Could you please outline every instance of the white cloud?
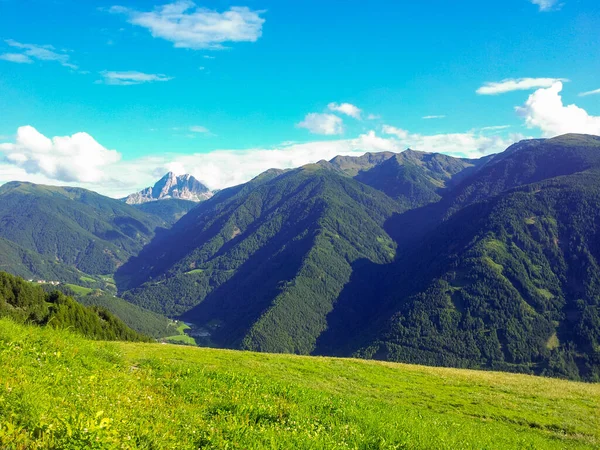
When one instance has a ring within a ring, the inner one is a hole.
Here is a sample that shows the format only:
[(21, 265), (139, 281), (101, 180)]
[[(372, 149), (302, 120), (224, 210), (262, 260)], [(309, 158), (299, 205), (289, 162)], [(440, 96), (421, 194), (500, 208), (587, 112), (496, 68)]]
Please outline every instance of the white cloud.
[(430, 115), (422, 117), (422, 119), (426, 120), (439, 119), (443, 119), (447, 117), (444, 115)]
[(338, 135), (344, 132), (343, 120), (339, 117), (332, 114), (308, 113), (303, 121), (296, 126), (309, 130), (312, 134), (329, 135)]
[(157, 7), (152, 12), (144, 12), (119, 6), (114, 6), (108, 10), (113, 13), (126, 15), (130, 23), (148, 29), (153, 37), (164, 39), (173, 43), (176, 48), (209, 49), (217, 50), (226, 48), (224, 44), (230, 42), (256, 42), (262, 35), (262, 27), (265, 21), (261, 16), (265, 11), (255, 11), (245, 7), (233, 7), (221, 13), (210, 9), (198, 7), (194, 2), (187, 0), (182, 0)]
[(0, 154), (4, 154), (4, 160), (0, 159), (0, 183), (13, 180), (28, 181), (44, 184), (81, 186), (117, 198), (122, 197), (151, 185), (166, 172), (173, 171), (179, 174), (190, 173), (212, 188), (224, 188), (246, 182), (260, 173), (271, 168), (294, 168), (324, 159), (329, 160), (338, 155), (360, 156), (367, 152), (402, 151), (409, 147), (418, 150), (444, 153), (461, 157), (478, 157), (501, 151), (523, 136), (514, 135), (508, 138), (490, 137), (474, 132), (426, 136), (386, 126), (383, 131), (393, 137), (382, 137), (371, 131), (356, 138), (304, 143), (285, 143), (273, 148), (256, 148), (241, 150), (217, 150), (205, 153), (187, 154), (163, 154), (125, 161), (120, 161), (120, 154), (114, 150), (108, 150), (86, 133), (78, 133), (70, 137), (47, 138), (31, 127), (20, 127), (14, 143), (0, 144)]
[(134, 85), (152, 82), (163, 82), (172, 80), (172, 77), (169, 77), (163, 74), (150, 74), (134, 71), (117, 72), (115, 71), (104, 71), (100, 73), (104, 78), (101, 82), (110, 85)]
[(499, 136), (487, 136), (481, 132), (470, 131), (465, 133), (457, 133), (430, 135), (423, 135), (409, 132), (405, 130), (388, 125), (384, 125), (382, 129), (384, 134), (396, 136), (399, 148), (409, 148), (421, 151), (441, 153), (457, 157), (478, 158), (489, 154), (501, 152), (513, 143), (524, 138), (522, 135), (513, 135), (506, 138)]
[(530, 0), (532, 4), (539, 6), (539, 10), (543, 12), (551, 11), (559, 9), (563, 5), (558, 3), (558, 0)]
[(506, 129), (510, 128), (510, 125), (502, 125), (498, 126), (488, 126), (480, 128), (481, 131), (497, 131)]
[(12, 59), (2, 58), (13, 62), (30, 63), (35, 59), (45, 61), (55, 61), (63, 66), (74, 70), (78, 70), (78, 66), (70, 62), (69, 56), (65, 51), (57, 52), (53, 46), (49, 45), (24, 44), (10, 39), (4, 41), (11, 47), (21, 49), (23, 53), (12, 53), (2, 55), (4, 56), (8, 56)]
[(206, 127), (202, 126), (191, 126), (189, 129), (190, 132), (197, 133), (210, 133), (210, 132)]
[(538, 88), (547, 88), (553, 85), (557, 82), (567, 82), (567, 79), (545, 78), (520, 78), (518, 79), (506, 79), (500, 82), (487, 82), (475, 92), (481, 95), (496, 95), (514, 91), (525, 90), (530, 90)]
[(405, 139), (408, 137), (409, 133), (408, 131), (388, 125), (383, 125), (382, 129), (383, 133), (389, 135), (393, 135), (400, 139)]
[(379, 115), (374, 114), (370, 114), (367, 116), (367, 120), (376, 120), (381, 119), (381, 116)]
[[(103, 158), (94, 155), (105, 155), (94, 145), (85, 157), (83, 151), (74, 152), (60, 160), (60, 164), (45, 164), (43, 171), (39, 164), (30, 166), (25, 162), (21, 162), (17, 153), (25, 153), (36, 156), (36, 160), (46, 157), (54, 161), (59, 157), (49, 148), (57, 138), (50, 140), (30, 127), (21, 127), (18, 133), (26, 138), (18, 137), (16, 144), (0, 144), (0, 153), (15, 155), (11, 158), (0, 159), (0, 183), (15, 180), (55, 185), (67, 184), (84, 187), (116, 198), (120, 198), (153, 184), (169, 170), (179, 174), (190, 173), (212, 188), (223, 188), (246, 182), (262, 172), (271, 168), (294, 168), (324, 159), (328, 160), (339, 154), (359, 156), (369, 151), (397, 151), (402, 150), (394, 140), (381, 138), (370, 132), (355, 139), (313, 142), (301, 144), (285, 143), (275, 148), (254, 148), (242, 150), (217, 150), (205, 153), (187, 154), (163, 154), (125, 161), (118, 161), (118, 152)], [(84, 164), (89, 161), (111, 162), (105, 165), (96, 164), (94, 173)], [(84, 135), (102, 149), (89, 135)], [(63, 175), (67, 169), (71, 170), (68, 177)], [(45, 166), (52, 166), (48, 171)]]
[(600, 134), (600, 117), (588, 115), (587, 111), (573, 104), (565, 106), (560, 95), (564, 85), (560, 82), (556, 82), (551, 87), (544, 89), (540, 89), (530, 95), (526, 103), (521, 107), (517, 107), (518, 114), (524, 118), (527, 126), (530, 128), (539, 128), (545, 137), (551, 137), (568, 133)]
[(360, 156), (366, 152), (395, 151), (403, 150), (394, 140), (378, 137), (373, 131), (354, 139), (308, 142), (310, 143), (281, 145), (272, 149), (258, 148), (239, 150), (216, 150), (211, 152), (186, 155), (165, 155), (150, 157), (132, 162), (132, 169), (139, 170), (145, 166), (149, 169), (141, 169), (146, 173), (153, 173), (146, 184), (153, 183), (157, 177), (161, 176), (171, 168), (177, 167), (180, 173), (190, 173), (211, 188), (225, 188), (246, 182), (266, 170), (273, 168), (285, 169), (296, 168), (309, 163), (313, 163), (324, 159), (329, 160), (338, 155), (349, 155)]
[(338, 103), (330, 103), (328, 106), (329, 111), (338, 112), (360, 120), (362, 114), (362, 110), (356, 106), (348, 103), (336, 104)]
[(22, 169), (28, 174), (38, 174), (59, 181), (88, 183), (101, 181), (104, 177), (104, 168), (119, 161), (121, 156), (117, 151), (106, 149), (86, 133), (77, 133), (71, 136), (58, 136), (51, 139), (46, 137), (29, 125), (18, 128), (15, 142), (0, 144), (0, 153), (3, 157), (4, 162)]
[(582, 97), (594, 95), (600, 95), (600, 89), (596, 89), (596, 90), (589, 91), (580, 93), (579, 96)]
[[(187, 155), (164, 155), (134, 162), (136, 167), (149, 166), (159, 176), (174, 163), (178, 164), (180, 173), (190, 173), (212, 188), (224, 188), (245, 182), (262, 172), (271, 168), (293, 168), (321, 160), (329, 160), (338, 155), (359, 156), (367, 152), (379, 152), (386, 151), (399, 152), (409, 148), (425, 151), (444, 153), (459, 157), (477, 158), (504, 150), (524, 136), (515, 135), (504, 138), (497, 136), (488, 137), (481, 133), (471, 132), (428, 136), (406, 132), (400, 136), (384, 137), (377, 135), (373, 130), (354, 139), (342, 139), (330, 141), (318, 141), (300, 144), (293, 143), (270, 149), (223, 150)], [(399, 129), (390, 126), (387, 131)]]
[(0, 59), (11, 62), (18, 63), (32, 64), (34, 62), (31, 58), (24, 54), (14, 53), (5, 53), (0, 55)]

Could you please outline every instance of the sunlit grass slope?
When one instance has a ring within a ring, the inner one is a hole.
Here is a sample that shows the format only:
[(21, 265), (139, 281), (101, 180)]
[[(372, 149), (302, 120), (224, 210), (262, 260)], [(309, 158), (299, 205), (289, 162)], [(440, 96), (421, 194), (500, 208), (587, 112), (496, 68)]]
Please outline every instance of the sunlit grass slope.
[(103, 343), (88, 341), (66, 331), (16, 325), (8, 320), (0, 320), (0, 449), (53, 448), (57, 449), (106, 448), (186, 449), (207, 448), (247, 449), (260, 448), (452, 449), (471, 448), (597, 448), (600, 444), (600, 386), (519, 375), (436, 368), (351, 360), (260, 354), (153, 344)]

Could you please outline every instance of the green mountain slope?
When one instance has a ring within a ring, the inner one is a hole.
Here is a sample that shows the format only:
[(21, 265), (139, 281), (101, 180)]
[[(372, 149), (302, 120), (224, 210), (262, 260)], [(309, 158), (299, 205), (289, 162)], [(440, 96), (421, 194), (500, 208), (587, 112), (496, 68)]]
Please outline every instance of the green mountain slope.
[(110, 293), (97, 289), (84, 289), (79, 293), (75, 292), (72, 288), (67, 285), (52, 286), (50, 289), (59, 290), (68, 296), (72, 297), (85, 306), (100, 308), (107, 310), (123, 321), (130, 328), (142, 334), (156, 339), (163, 338), (177, 334), (176, 327), (171, 320), (161, 315), (128, 302)]
[[(454, 197), (436, 206), (441, 217), (447, 217), (405, 251), (395, 263), (388, 266), (376, 288), (361, 293), (363, 299), (377, 298), (374, 309), (361, 318), (343, 312), (329, 317), (330, 335), (319, 343), (319, 353), (332, 352), (335, 335), (331, 330), (358, 321), (352, 340), (363, 356), (436, 365), (491, 368), (594, 380), (600, 379), (600, 314), (597, 287), (600, 279), (597, 225), (600, 221), (600, 138), (570, 135), (545, 141), (525, 142), (498, 156), (478, 173), (458, 186)], [(350, 295), (345, 304), (339, 301), (338, 307), (365, 312), (364, 300)], [(411, 211), (403, 224), (417, 226), (420, 218), (418, 212)], [(498, 194), (457, 210), (456, 205), (485, 197), (487, 193)], [(537, 181), (514, 189), (513, 187), (533, 180)], [(349, 346), (343, 351), (352, 353)]]
[(390, 262), (394, 256), (394, 244), (382, 228), (384, 221), (399, 209), (397, 204), (382, 193), (343, 175), (313, 165), (290, 172), (265, 174), (247, 185), (218, 193), (214, 198), (201, 204), (177, 223), (173, 229), (156, 238), (143, 252), (120, 270), (116, 276), (134, 288), (125, 295), (126, 300), (168, 315), (180, 315), (196, 324), (215, 324), (211, 338), (215, 344), (269, 351), (308, 353), (313, 349), (316, 339), (326, 326), (325, 317), (351, 274), (353, 261), (364, 258), (380, 264)]
[[(83, 189), (44, 186), (27, 183), (11, 182), (0, 187), (0, 237), (10, 241), (22, 248), (42, 255), (46, 261), (57, 261), (89, 274), (110, 274), (132, 255), (137, 253), (152, 237), (156, 227), (164, 225), (163, 221), (155, 216), (146, 214), (117, 200), (111, 199)], [(16, 266), (23, 262), (15, 259)]]
[(8, 240), (0, 238), (0, 271), (6, 271), (26, 279), (61, 280), (67, 282), (77, 282), (83, 274), (76, 269), (67, 265), (51, 259), (47, 259), (31, 250), (27, 250)]
[(322, 449), (345, 448), (374, 449), (478, 449), (523, 448), (547, 449), (596, 448), (600, 445), (600, 386), (519, 375), (424, 367), (366, 361), (274, 355), (148, 344), (90, 342), (66, 331), (18, 326), (6, 320), (0, 320), (0, 448), (196, 449), (200, 448), (279, 449)]
[(404, 274), (387, 294), (398, 309), (382, 335), (359, 353), (365, 356), (430, 364), (466, 367), (484, 367), (600, 381), (600, 296), (599, 285), (600, 237), (597, 225), (600, 221), (600, 214), (596, 205), (600, 204), (600, 173), (595, 170), (530, 185), (464, 209), (436, 229), (433, 235), (414, 251), (420, 256), (415, 264), (415, 253), (395, 267)]
[(362, 172), (367, 171), (375, 167), (396, 155), (395, 153), (389, 152), (381, 152), (377, 153), (365, 153), (365, 155), (359, 157), (347, 156), (337, 156), (328, 162), (323, 161), (320, 163), (326, 163), (324, 165), (329, 167), (351, 177), (355, 177)]
[(71, 298), (57, 291), (48, 293), (39, 286), (27, 282), (22, 279), (0, 271), (0, 317), (7, 317), (17, 322), (73, 330), (91, 339), (108, 340), (149, 341), (149, 339), (127, 327), (122, 321), (103, 308), (87, 308), (81, 305)]
[(504, 152), (494, 157), (474, 176), (466, 180), (453, 191), (453, 203), (449, 212), (453, 212), (465, 205), (491, 197), (509, 189), (563, 175), (567, 175), (583, 171), (600, 166), (600, 137), (594, 136), (570, 134), (549, 139), (526, 140), (513, 145)]
[[(501, 154), (474, 161), (418, 152), (367, 154), (360, 158), (340, 157), (288, 171), (271, 170), (243, 185), (224, 190), (189, 211), (170, 229), (160, 229), (144, 249), (119, 268), (114, 278), (124, 299), (140, 307), (195, 323), (195, 333), (208, 345), (264, 351), (365, 357), (437, 365), (497, 369), (590, 380), (600, 380), (600, 269), (600, 241), (596, 229), (600, 221), (600, 137), (568, 134), (554, 139), (523, 141)], [(58, 209), (68, 211), (60, 229), (72, 234), (72, 204), (89, 203), (81, 192), (48, 187), (50, 197), (76, 196)], [(148, 234), (138, 233), (133, 242), (118, 239), (124, 258), (135, 254)], [(18, 254), (23, 269), (27, 239), (7, 245), (7, 254)], [(97, 204), (94, 210), (113, 206), (87, 193)], [(25, 197), (32, 185), (16, 185), (19, 196)], [(157, 217), (135, 210), (140, 219), (159, 221)], [(23, 213), (21, 228), (31, 227)], [(104, 224), (112, 216), (104, 212)]]
[(462, 208), (476, 202), (485, 200), (501, 193), (527, 184), (576, 173), (600, 166), (600, 137), (585, 135), (576, 135), (572, 134), (549, 139), (526, 140), (515, 144), (502, 153), (480, 159), (475, 169), (462, 171), (452, 182), (450, 188), (445, 191), (442, 200), (422, 208), (417, 208), (395, 216), (386, 224), (386, 228), (402, 250), (418, 242), (440, 223)]
[(162, 199), (162, 200), (133, 205), (132, 206), (141, 211), (147, 214), (150, 214), (158, 217), (170, 226), (172, 225), (198, 204), (198, 203), (192, 201), (177, 199)]
[(394, 155), (371, 168), (360, 172), (354, 177), (359, 181), (380, 190), (398, 201), (405, 210), (415, 208), (439, 201), (442, 197), (442, 193), (450, 186), (454, 185), (478, 168), (482, 161), (456, 158), (441, 154), (420, 152), (408, 150), (398, 154)]

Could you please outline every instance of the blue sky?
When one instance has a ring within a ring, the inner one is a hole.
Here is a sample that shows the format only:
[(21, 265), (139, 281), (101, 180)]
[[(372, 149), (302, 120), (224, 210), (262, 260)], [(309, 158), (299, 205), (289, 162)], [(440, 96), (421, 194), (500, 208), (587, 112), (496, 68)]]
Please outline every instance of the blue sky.
[(550, 136), (570, 131), (600, 134), (600, 94), (579, 95), (600, 89), (600, 8), (596, 0), (507, 0), (503, 2), (461, 1), (268, 1), (142, 1), (0, 0), (0, 183), (15, 178), (58, 184), (78, 184), (115, 196), (143, 186), (166, 169), (190, 172), (217, 188), (241, 182), (271, 166), (288, 166), (336, 154), (412, 147), (473, 157), (500, 150), (521, 137)]

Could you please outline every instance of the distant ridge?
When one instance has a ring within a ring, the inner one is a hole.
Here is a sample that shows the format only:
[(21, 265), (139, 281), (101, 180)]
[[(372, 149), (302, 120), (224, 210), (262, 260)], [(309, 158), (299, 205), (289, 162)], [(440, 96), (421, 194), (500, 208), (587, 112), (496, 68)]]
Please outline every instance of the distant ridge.
[(136, 193), (130, 195), (123, 199), (127, 204), (136, 205), (166, 199), (178, 199), (199, 202), (206, 200), (214, 195), (207, 187), (192, 176), (188, 174), (177, 176), (171, 171), (163, 177), (153, 186)]

